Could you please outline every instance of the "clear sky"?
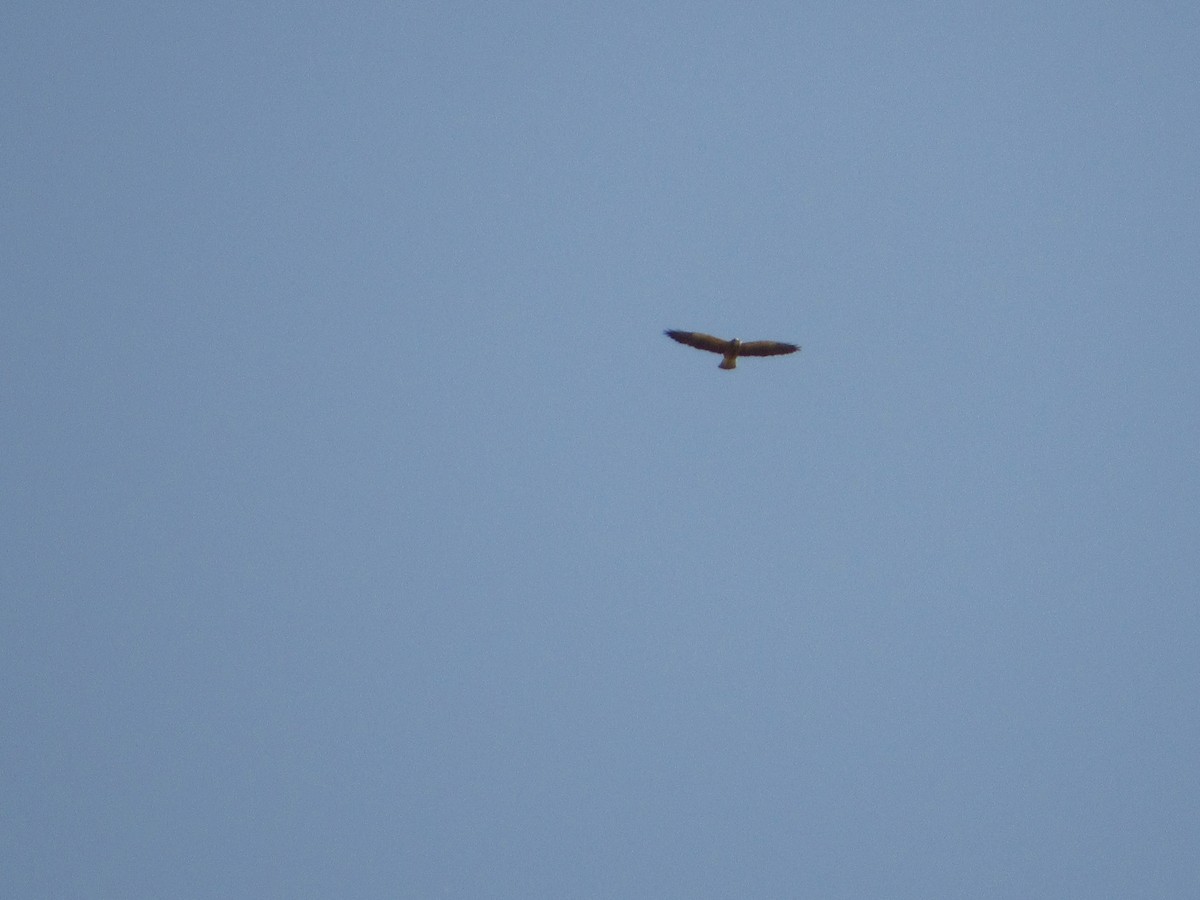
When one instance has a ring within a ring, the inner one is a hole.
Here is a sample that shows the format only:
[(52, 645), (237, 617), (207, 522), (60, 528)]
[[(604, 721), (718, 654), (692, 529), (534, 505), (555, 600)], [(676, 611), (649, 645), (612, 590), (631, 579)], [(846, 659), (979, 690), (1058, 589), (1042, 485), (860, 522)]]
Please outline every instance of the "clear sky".
[[(1200, 6), (1185, 2), (93, 3), (17, 0), (0, 12), (3, 233), (0, 243), (0, 610), (0, 894), (10, 898), (459, 897), (1175, 898), (1200, 895)], [(803, 344), (802, 353), (718, 370), (718, 358), (669, 341), (664, 327)]]

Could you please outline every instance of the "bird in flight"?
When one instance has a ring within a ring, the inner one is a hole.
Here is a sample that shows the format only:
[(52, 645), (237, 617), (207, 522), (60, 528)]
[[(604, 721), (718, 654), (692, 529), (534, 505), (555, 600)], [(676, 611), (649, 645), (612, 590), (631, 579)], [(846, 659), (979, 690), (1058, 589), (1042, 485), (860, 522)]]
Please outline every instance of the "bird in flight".
[(737, 358), (741, 356), (770, 356), (790, 354), (802, 349), (797, 345), (772, 341), (762, 341), (742, 342), (737, 339), (725, 340), (707, 334), (666, 329), (665, 334), (677, 342), (699, 349), (721, 354), (723, 359), (718, 368), (729, 370), (736, 368)]

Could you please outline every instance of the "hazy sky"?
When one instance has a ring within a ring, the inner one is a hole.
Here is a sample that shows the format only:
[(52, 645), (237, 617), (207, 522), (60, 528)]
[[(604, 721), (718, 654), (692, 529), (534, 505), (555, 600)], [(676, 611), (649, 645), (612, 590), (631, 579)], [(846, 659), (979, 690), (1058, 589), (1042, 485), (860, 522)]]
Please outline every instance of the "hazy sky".
[[(367, 3), (17, 3), (0, 12), (0, 126), (6, 203), (0, 252), (0, 678), (0, 895), (16, 898), (443, 897), (468, 898), (1175, 898), (1200, 895), (1200, 11), (1194, 3)], [(802, 353), (717, 370), (718, 358), (670, 342), (664, 327), (802, 343)]]

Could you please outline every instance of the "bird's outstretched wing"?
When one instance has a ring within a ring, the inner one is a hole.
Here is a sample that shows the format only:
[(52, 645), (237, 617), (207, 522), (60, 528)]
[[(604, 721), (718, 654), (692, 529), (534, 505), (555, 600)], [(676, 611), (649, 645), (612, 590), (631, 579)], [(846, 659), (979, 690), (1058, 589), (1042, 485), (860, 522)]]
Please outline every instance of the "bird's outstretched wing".
[(666, 330), (665, 334), (680, 343), (699, 349), (721, 354), (726, 354), (731, 348), (731, 342), (707, 334), (701, 333), (672, 330)]
[(755, 341), (742, 343), (739, 350), (739, 356), (769, 356), (789, 354), (800, 350), (799, 346), (793, 344), (771, 341)]

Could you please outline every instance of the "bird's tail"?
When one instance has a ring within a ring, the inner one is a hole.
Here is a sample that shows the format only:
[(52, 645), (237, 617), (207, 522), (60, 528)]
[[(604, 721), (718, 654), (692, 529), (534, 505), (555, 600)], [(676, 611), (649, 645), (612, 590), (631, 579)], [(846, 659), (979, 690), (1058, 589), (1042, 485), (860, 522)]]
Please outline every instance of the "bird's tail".
[(736, 357), (730, 356), (726, 356), (719, 365), (719, 368), (727, 370), (731, 370), (736, 368)]

